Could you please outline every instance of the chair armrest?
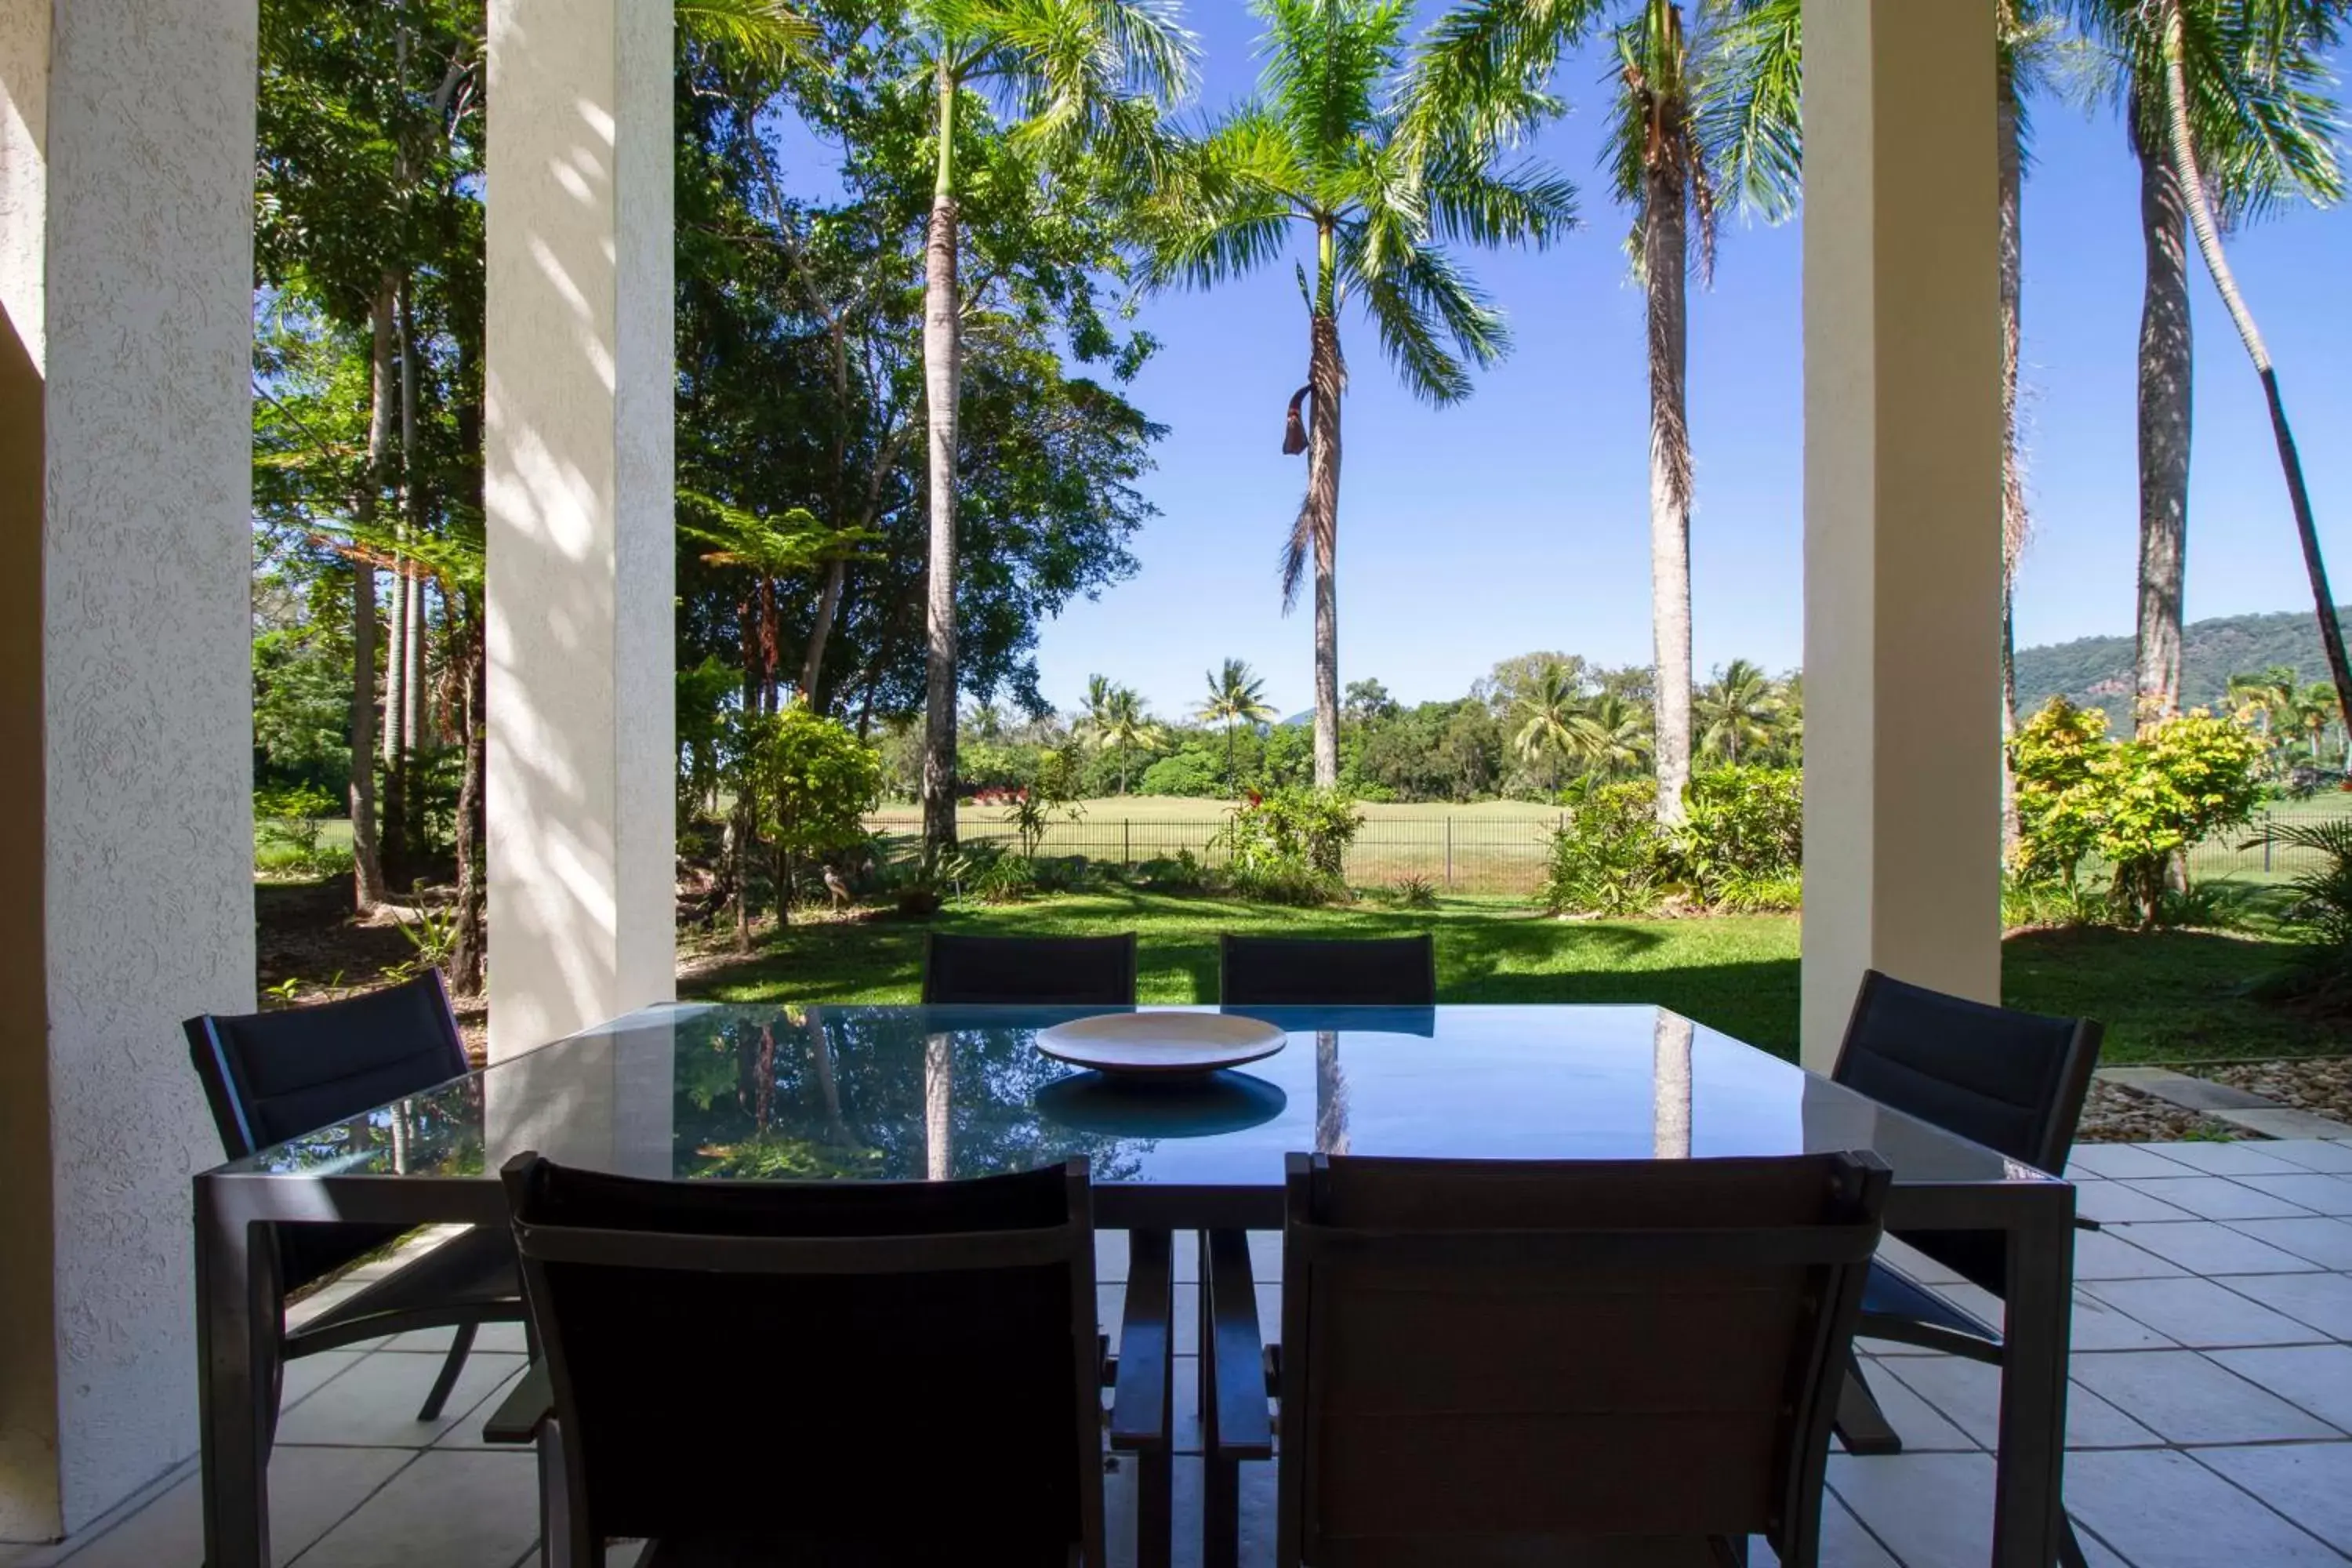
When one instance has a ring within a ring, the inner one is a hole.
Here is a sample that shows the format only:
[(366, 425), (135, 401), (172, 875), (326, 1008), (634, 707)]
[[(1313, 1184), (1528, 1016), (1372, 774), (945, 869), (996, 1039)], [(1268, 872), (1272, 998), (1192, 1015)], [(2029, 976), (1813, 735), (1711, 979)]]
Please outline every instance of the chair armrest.
[(541, 1427), (555, 1414), (544, 1361), (530, 1363), (512, 1390), (485, 1423), (482, 1431), (483, 1441), (493, 1444), (529, 1445), (536, 1441)]
[(1172, 1323), (1172, 1254), (1171, 1235), (1165, 1230), (1138, 1230), (1131, 1233), (1119, 1353), (1116, 1359), (1110, 1446), (1120, 1451), (1163, 1451), (1172, 1447), (1170, 1377)]
[(1274, 1451), (1266, 1383), (1268, 1365), (1259, 1321), (1246, 1232), (1219, 1229), (1207, 1233), (1207, 1258), (1202, 1287), (1206, 1298), (1206, 1331), (1213, 1338), (1215, 1385), (1209, 1394), (1214, 1402), (1214, 1458), (1234, 1460), (1271, 1458)]

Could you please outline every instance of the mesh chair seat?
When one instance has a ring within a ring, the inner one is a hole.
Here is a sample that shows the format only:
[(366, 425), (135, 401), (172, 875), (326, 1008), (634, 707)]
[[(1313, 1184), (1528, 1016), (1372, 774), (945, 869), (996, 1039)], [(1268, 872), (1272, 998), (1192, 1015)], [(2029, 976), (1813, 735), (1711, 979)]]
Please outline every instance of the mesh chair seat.
[(1137, 943), (1135, 934), (1072, 938), (977, 937), (934, 932), (927, 934), (921, 1000), (927, 1005), (1007, 1005), (1055, 1007), (1132, 1006), (1136, 1000)]
[(1227, 934), (1221, 937), (1220, 1002), (1227, 1006), (1378, 1006), (1412, 1008), (1434, 1006), (1436, 996), (1433, 942), (1427, 934), (1400, 938), (1349, 940), (1241, 937)]

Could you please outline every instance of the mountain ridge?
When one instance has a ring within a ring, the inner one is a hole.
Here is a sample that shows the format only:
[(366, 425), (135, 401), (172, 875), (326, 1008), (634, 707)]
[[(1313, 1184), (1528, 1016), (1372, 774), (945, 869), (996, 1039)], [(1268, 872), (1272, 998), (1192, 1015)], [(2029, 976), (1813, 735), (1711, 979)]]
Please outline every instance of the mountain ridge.
[[(2329, 679), (2315, 620), (2309, 610), (2213, 617), (2189, 624), (2183, 630), (2182, 701), (2189, 707), (2221, 702), (2230, 676), (2280, 664), (2294, 668), (2299, 684)], [(2121, 635), (2087, 637), (2018, 649), (2015, 658), (2020, 715), (2029, 715), (2057, 694), (2079, 705), (2102, 707), (2113, 725), (2128, 725), (2136, 638)], [(2352, 609), (2339, 609), (2339, 616), (2352, 616)]]

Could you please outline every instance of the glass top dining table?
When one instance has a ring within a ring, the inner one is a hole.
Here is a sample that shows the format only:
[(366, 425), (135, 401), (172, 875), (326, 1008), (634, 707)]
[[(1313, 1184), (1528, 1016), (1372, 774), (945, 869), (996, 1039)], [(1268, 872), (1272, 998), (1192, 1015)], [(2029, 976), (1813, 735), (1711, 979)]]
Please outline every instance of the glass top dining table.
[(2063, 1418), (2074, 1193), (2065, 1183), (1664, 1009), (1634, 1005), (1444, 1005), (1433, 1008), (1242, 1008), (1286, 1031), (1286, 1045), (1268, 1058), (1195, 1081), (1124, 1083), (1077, 1071), (1036, 1048), (1039, 1029), (1087, 1011), (972, 1006), (672, 1005), (635, 1013), (223, 1166), (196, 1178), (200, 1310), (205, 1333), (208, 1562), (232, 1563), (253, 1534), (267, 1437), (254, 1430), (255, 1379), (268, 1380), (250, 1314), (269, 1310), (246, 1237), (257, 1221), (505, 1222), (498, 1167), (526, 1150), (564, 1163), (645, 1177), (930, 1181), (1017, 1171), (1082, 1156), (1091, 1163), (1097, 1222), (1108, 1227), (1280, 1228), (1285, 1156), (1292, 1152), (1486, 1159), (1673, 1159), (1872, 1150), (1894, 1168), (1889, 1228), (1996, 1230), (2010, 1237), (2011, 1269), (1994, 1562), (2047, 1568)]

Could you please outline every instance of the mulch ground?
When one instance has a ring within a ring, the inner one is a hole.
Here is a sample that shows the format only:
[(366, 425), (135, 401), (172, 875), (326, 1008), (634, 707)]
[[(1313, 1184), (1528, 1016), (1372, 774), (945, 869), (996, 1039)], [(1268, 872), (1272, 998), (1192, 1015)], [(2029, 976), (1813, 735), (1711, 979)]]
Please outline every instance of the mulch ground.
[(2181, 1069), (2200, 1077), (2259, 1094), (2284, 1105), (2352, 1123), (2352, 1058), (2321, 1058), (2200, 1065)]
[[(257, 882), (256, 887), (257, 973), (264, 1008), (288, 1005), (267, 992), (288, 980), (299, 981), (295, 1005), (335, 999), (381, 988), (385, 983), (385, 971), (415, 960), (415, 950), (402, 931), (396, 911), (387, 910), (363, 921), (354, 911), (349, 877), (310, 882)], [(456, 999), (455, 1006), (467, 1049), (477, 1063), (487, 1058), (487, 1005), (480, 1000)]]

